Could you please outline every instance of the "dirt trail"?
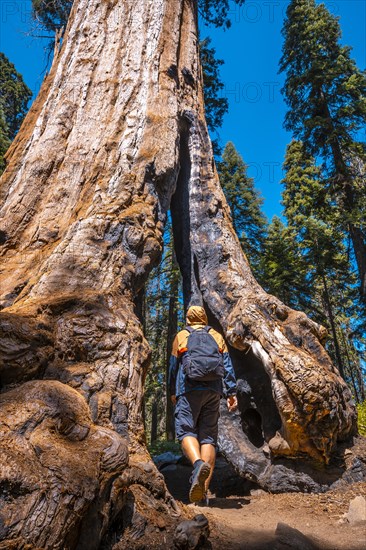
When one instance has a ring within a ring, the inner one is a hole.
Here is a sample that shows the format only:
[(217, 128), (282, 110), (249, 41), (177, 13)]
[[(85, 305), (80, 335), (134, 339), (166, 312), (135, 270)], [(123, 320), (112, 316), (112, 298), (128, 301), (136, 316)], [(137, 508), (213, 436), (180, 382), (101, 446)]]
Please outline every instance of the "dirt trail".
[[(208, 507), (200, 507), (188, 503), (189, 479), (192, 469), (187, 465), (172, 465), (162, 470), (170, 492), (184, 506), (191, 517), (202, 512), (209, 520), (211, 534), (209, 539), (213, 550), (335, 550), (366, 550), (366, 525), (351, 525), (342, 517), (348, 512), (350, 500), (359, 495), (366, 497), (366, 482), (361, 482), (321, 494), (290, 493), (278, 494), (270, 494), (258, 489), (253, 485), (227, 473), (228, 465), (222, 460), (218, 460), (211, 486), (212, 490)], [(290, 529), (284, 528), (281, 532), (281, 536), (275, 534), (278, 523), (283, 523), (290, 527), (298, 530), (310, 540), (301, 541)], [(224, 487), (228, 494), (221, 494)]]
[(294, 546), (289, 539), (281, 545), (275, 534), (278, 523), (282, 522), (293, 528), (297, 529), (314, 542), (314, 547), (323, 550), (366, 550), (366, 525), (352, 526), (342, 518), (349, 508), (349, 503), (355, 496), (360, 495), (366, 496), (366, 483), (359, 483), (342, 490), (334, 491), (324, 494), (304, 494), (300, 493), (282, 494), (269, 494), (259, 491), (247, 497), (210, 498), (210, 507), (187, 506), (192, 514), (204, 513), (209, 520), (211, 532), (210, 540), (213, 550), (239, 549), (258, 550), (273, 550), (278, 548), (302, 550), (301, 541)]

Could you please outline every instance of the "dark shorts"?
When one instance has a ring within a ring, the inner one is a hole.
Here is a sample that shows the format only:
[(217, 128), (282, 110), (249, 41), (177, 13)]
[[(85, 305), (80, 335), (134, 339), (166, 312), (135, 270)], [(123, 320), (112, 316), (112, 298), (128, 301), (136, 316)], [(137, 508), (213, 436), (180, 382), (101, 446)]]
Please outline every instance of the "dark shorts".
[(177, 438), (180, 442), (186, 436), (192, 436), (198, 439), (200, 444), (210, 444), (216, 446), (218, 433), (219, 408), (221, 396), (219, 393), (209, 390), (196, 390), (186, 393), (178, 398), (175, 410), (175, 425)]

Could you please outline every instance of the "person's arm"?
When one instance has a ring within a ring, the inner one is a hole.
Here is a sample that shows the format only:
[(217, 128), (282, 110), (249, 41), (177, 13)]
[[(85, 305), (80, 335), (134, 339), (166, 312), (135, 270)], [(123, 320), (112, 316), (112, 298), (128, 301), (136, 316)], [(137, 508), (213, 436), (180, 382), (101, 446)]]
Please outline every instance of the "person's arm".
[(224, 381), (224, 390), (225, 396), (227, 400), (227, 405), (230, 412), (234, 411), (237, 407), (237, 400), (236, 393), (237, 389), (236, 378), (232, 362), (225, 342), (223, 340), (223, 357), (225, 373), (223, 383)]
[(171, 400), (174, 406), (176, 403), (176, 379), (179, 365), (178, 356), (178, 349), (177, 336), (173, 340), (172, 350), (169, 363), (169, 369), (168, 386)]

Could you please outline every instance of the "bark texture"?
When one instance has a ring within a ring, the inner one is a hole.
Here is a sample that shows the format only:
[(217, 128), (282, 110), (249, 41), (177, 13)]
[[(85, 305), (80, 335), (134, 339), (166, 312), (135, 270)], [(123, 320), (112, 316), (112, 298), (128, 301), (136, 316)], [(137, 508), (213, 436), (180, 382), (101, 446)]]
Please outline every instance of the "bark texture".
[(1, 183), (0, 238), (1, 339), (0, 344), (0, 406), (2, 458), (0, 472), (0, 548), (97, 548), (118, 522), (122, 543), (131, 548), (131, 539), (149, 535), (149, 530), (168, 528), (177, 510), (160, 475), (152, 464), (145, 449), (142, 416), (143, 385), (150, 354), (137, 313), (139, 294), (152, 267), (159, 261), (162, 248), (162, 233), (168, 209), (172, 210), (177, 258), (184, 278), (185, 303), (205, 303), (214, 325), (220, 325), (233, 351), (238, 376), (241, 380), (242, 441), (257, 437), (258, 456), (262, 456), (264, 441), (269, 445), (272, 461), (277, 456), (306, 457), (326, 464), (337, 442), (355, 433), (355, 411), (347, 388), (323, 348), (325, 330), (301, 313), (292, 310), (264, 292), (253, 277), (232, 226), (229, 211), (218, 181), (204, 115), (201, 72), (199, 64), (195, 4), (194, 0), (75, 0), (62, 47), (7, 157), (8, 166)]

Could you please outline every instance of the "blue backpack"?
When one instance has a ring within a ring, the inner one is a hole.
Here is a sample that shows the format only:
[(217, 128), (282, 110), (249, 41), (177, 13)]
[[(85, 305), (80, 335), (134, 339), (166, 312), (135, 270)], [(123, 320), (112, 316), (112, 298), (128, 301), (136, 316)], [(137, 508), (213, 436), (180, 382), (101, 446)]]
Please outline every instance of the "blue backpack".
[(213, 336), (209, 334), (211, 327), (207, 326), (197, 329), (187, 326), (186, 329), (189, 333), (187, 345), (187, 351), (183, 354), (182, 359), (183, 370), (185, 374), (190, 380), (197, 381), (213, 381), (224, 377), (224, 372), (223, 353), (221, 352), (217, 343)]

